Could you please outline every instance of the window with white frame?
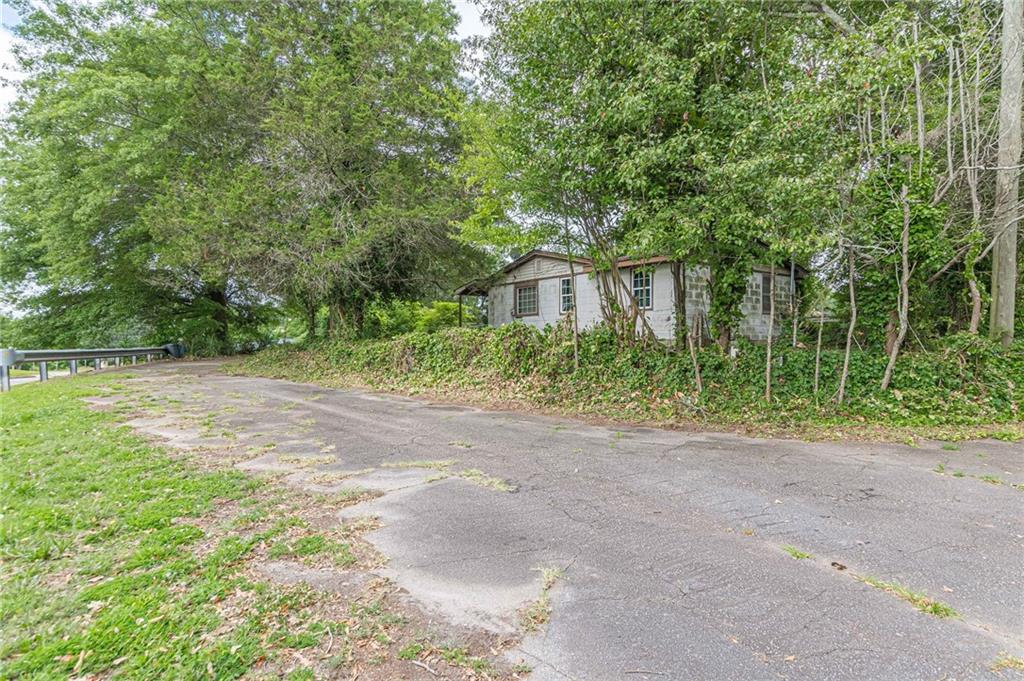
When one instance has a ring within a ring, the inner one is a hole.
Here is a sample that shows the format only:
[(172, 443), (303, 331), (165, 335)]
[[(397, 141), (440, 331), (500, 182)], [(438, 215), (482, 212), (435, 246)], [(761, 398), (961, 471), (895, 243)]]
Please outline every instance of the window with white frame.
[(572, 283), (570, 278), (562, 278), (560, 281), (560, 313), (566, 313), (573, 309), (573, 300)]
[(515, 288), (515, 301), (514, 310), (516, 316), (529, 316), (538, 314), (538, 290), (537, 285), (534, 281), (533, 283), (517, 285)]
[(637, 268), (632, 270), (632, 292), (637, 304), (640, 309), (651, 309), (653, 301), (653, 287), (652, 274), (651, 270), (644, 268)]

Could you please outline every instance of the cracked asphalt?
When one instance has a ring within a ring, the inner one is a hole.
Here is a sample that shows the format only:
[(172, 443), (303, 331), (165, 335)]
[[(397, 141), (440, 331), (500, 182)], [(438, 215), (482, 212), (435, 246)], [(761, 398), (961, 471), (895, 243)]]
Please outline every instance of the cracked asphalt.
[[(273, 380), (225, 375), (214, 361), (134, 366), (130, 385), (164, 403), (179, 400), (206, 423), (202, 433), (173, 413), (130, 423), (179, 447), (202, 449), (221, 443), (250, 452), (232, 463), (246, 470), (276, 472), (289, 484), (325, 494), (358, 487), (379, 490), (381, 496), (345, 510), (348, 516), (378, 516), (382, 527), (365, 535), (390, 560), (380, 573), (394, 580), (431, 613), (454, 624), (505, 633), (518, 631), (521, 609), (541, 594), (541, 570), (558, 568), (562, 574), (550, 592), (551, 620), (524, 638), (510, 656), (533, 667), (533, 679), (945, 679), (1012, 678), (1020, 672), (991, 669), (1001, 655), (1024, 657), (1024, 444), (990, 441), (963, 443), (953, 452), (931, 442), (921, 446), (752, 439), (729, 434), (680, 432), (622, 426), (601, 427), (572, 420), (494, 411)], [(862, 581), (863, 576), (894, 583), (954, 607), (959, 616), (945, 620), (919, 611), (910, 603)], [(516, 488), (505, 492), (458, 476), (473, 468)], [(812, 555), (796, 559), (784, 547)]]

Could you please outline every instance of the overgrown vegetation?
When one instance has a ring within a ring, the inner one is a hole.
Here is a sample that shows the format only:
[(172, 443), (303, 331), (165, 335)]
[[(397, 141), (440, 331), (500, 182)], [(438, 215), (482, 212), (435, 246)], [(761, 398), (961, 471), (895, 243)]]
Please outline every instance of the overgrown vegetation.
[(235, 364), (235, 371), (298, 380), (363, 386), (411, 393), (431, 391), (457, 399), (473, 399), (495, 404), (510, 403), (574, 413), (632, 420), (691, 421), (790, 428), (802, 425), (830, 426), (908, 426), (922, 436), (933, 430), (949, 439), (981, 432), (1003, 437), (1021, 437), (1020, 410), (1024, 394), (1024, 345), (1005, 353), (981, 337), (964, 335), (951, 338), (939, 351), (909, 352), (894, 373), (892, 390), (880, 390), (877, 383), (885, 369), (886, 356), (871, 352), (852, 353), (848, 397), (841, 407), (830, 399), (838, 388), (838, 370), (844, 358), (841, 351), (823, 351), (820, 389), (814, 394), (814, 350), (783, 348), (777, 355), (771, 402), (764, 401), (764, 348), (745, 343), (734, 360), (711, 348), (700, 352), (705, 391), (696, 393), (692, 363), (687, 356), (658, 347), (622, 346), (612, 334), (598, 329), (580, 336), (580, 369), (574, 370), (571, 334), (561, 326), (544, 332), (516, 324), (492, 329), (451, 329), (432, 334), (415, 333), (388, 340), (323, 344), (305, 348), (273, 348)]
[(1000, 655), (994, 663), (990, 667), (991, 671), (998, 673), (1005, 670), (1024, 672), (1024, 658), (1010, 655), (1004, 653)]
[[(1022, 322), (1017, 258), (1021, 141), (1021, 8), (1016, 1), (884, 3), (850, 0), (798, 3), (484, 0), (480, 5), (490, 32), (465, 50), (456, 37), (458, 14), (447, 0), (377, 4), (369, 1), (105, 0), (85, 3), (15, 0), (19, 93), (3, 126), (0, 157), (3, 295), (18, 307), (18, 319), (0, 319), (0, 334), (8, 346), (126, 345), (182, 339), (200, 356), (257, 348), (283, 338), (383, 337), (450, 326), (459, 312), (450, 298), (456, 285), (483, 278), (495, 262), (537, 245), (564, 249), (592, 261), (603, 321), (627, 345), (654, 332), (617, 272), (618, 256), (671, 258), (676, 271), (699, 268), (710, 300), (678, 327), (676, 337), (715, 340), (726, 352), (737, 333), (748, 276), (754, 263), (792, 272), (798, 262), (812, 271), (799, 299), (770, 317), (793, 327), (792, 345), (811, 311), (829, 310), (845, 327), (839, 343), (887, 356), (889, 367), (873, 379), (886, 389), (902, 352), (954, 333), (986, 334), (1008, 347)], [(764, 397), (771, 398), (773, 362), (767, 361)]]

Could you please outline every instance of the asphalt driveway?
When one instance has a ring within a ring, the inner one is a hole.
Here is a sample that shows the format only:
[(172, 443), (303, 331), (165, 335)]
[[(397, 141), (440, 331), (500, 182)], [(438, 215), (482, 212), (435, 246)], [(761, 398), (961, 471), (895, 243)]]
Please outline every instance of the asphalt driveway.
[[(991, 670), (999, 656), (1024, 656), (1024, 444), (987, 441), (943, 449), (938, 443), (921, 446), (815, 443), (590, 425), (570, 420), (492, 411), (263, 379), (227, 376), (214, 361), (137, 366), (131, 385), (168, 404), (180, 403), (206, 422), (201, 434), (172, 414), (132, 423), (181, 447), (223, 442), (248, 453), (234, 465), (252, 471), (278, 471), (289, 484), (325, 494), (355, 487), (380, 490), (383, 495), (346, 510), (349, 515), (380, 517), (382, 527), (366, 536), (390, 559), (383, 571), (440, 619), (501, 632), (518, 630), (522, 609), (541, 595), (543, 575), (550, 577), (550, 620), (525, 637), (513, 655), (533, 667), (535, 679), (933, 679), (1014, 678), (1015, 670)], [(943, 618), (923, 612), (896, 593), (898, 587), (949, 606), (957, 615)]]

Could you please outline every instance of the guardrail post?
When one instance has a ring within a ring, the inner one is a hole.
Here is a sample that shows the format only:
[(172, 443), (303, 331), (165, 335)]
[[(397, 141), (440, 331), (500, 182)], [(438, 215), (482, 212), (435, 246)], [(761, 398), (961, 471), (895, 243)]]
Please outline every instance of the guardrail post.
[(78, 367), (77, 360), (69, 360), (68, 364), (69, 368), (69, 375), (73, 376), (77, 375), (78, 371)]
[(114, 366), (116, 367), (120, 367), (121, 365), (121, 357), (115, 357), (114, 360)]
[(146, 356), (146, 362), (148, 363), (152, 361), (152, 357), (151, 353), (147, 353)]
[(9, 392), (11, 388), (10, 378), (11, 379), (10, 371), (16, 360), (16, 351), (12, 347), (7, 349), (0, 349), (0, 392)]
[(137, 357), (136, 355), (132, 355), (131, 358), (131, 363), (132, 365), (136, 365), (137, 363)]
[(39, 375), (41, 383), (48, 380), (48, 371), (47, 362), (43, 361), (38, 363)]

